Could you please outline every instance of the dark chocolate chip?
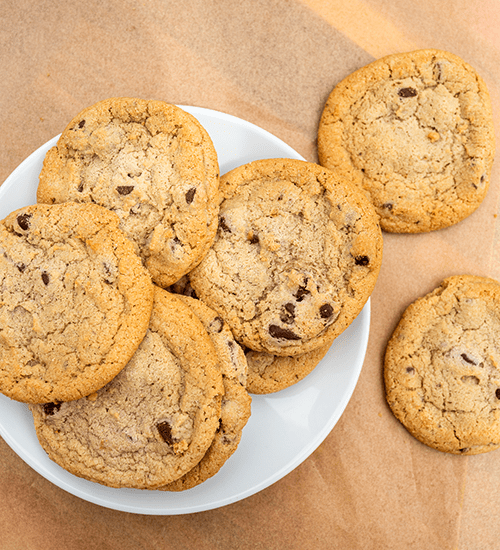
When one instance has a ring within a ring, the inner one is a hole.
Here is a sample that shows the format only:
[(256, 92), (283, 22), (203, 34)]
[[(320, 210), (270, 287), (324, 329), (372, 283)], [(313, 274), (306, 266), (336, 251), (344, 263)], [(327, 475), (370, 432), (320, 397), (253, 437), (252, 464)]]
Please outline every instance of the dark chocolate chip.
[(192, 187), (194, 188), (190, 188), (186, 193), (185, 198), (187, 204), (191, 204), (193, 202), (196, 191), (196, 188)]
[(25, 271), (26, 267), (27, 266), (23, 263), (19, 263), (21, 264), (16, 264), (16, 266), (21, 273), (23, 273)]
[(415, 373), (415, 369), (412, 367), (407, 367), (406, 370), (407, 373), (413, 375)]
[(17, 217), (17, 222), (20, 228), (24, 230), (28, 230), (30, 226), (30, 222), (29, 221), (32, 216), (31, 214), (25, 213), (23, 214), (19, 214)]
[(389, 203), (386, 203), (382, 204), (382, 207), (390, 211), (392, 211), (393, 207), (393, 203), (387, 202)]
[(135, 186), (118, 186), (116, 189), (119, 194), (122, 195), (126, 195), (130, 194), (133, 191), (134, 187)]
[(269, 333), (272, 337), (277, 339), (294, 340), (300, 340), (300, 336), (299, 336), (290, 330), (276, 325), (269, 325)]
[(158, 423), (156, 426), (162, 438), (168, 445), (172, 445), (174, 441), (173, 437), (172, 436), (171, 427), (169, 423), (165, 421)]
[(306, 286), (308, 281), (306, 278), (304, 285), (299, 287), (298, 291), (294, 295), (298, 302), (302, 301), (305, 296), (310, 293), (307, 289)]
[(48, 285), (50, 280), (48, 273), (44, 272), (43, 272), (41, 276), (42, 280), (45, 285)]
[(324, 304), (320, 307), (319, 312), (320, 310), (320, 316), (325, 319), (330, 318), (333, 314), (333, 307), (329, 304)]
[(495, 394), (498, 400), (499, 399), (500, 401), (500, 388), (498, 388), (495, 392)]
[(52, 403), (47, 403), (43, 405), (44, 413), (47, 415), (52, 415), (59, 411), (61, 405), (60, 403), (56, 403), (50, 402)]
[(398, 95), (403, 98), (413, 97), (417, 96), (418, 92), (415, 88), (407, 87), (408, 88), (403, 88), (398, 91)]
[(258, 244), (259, 242), (259, 238), (256, 234), (252, 232), (250, 236), (249, 235), (249, 240), (251, 244)]
[(83, 192), (84, 186), (83, 182), (82, 180), (77, 188), (78, 193), (79, 192)]
[(227, 232), (231, 232), (230, 228), (227, 226), (225, 218), (222, 215), (219, 220), (219, 226), (223, 231)]
[(462, 359), (467, 363), (471, 364), (476, 365), (475, 361), (474, 361), (470, 358), (464, 353), (462, 354), (461, 355)]
[(86, 122), (84, 118), (83, 120), (80, 121), (78, 125), (79, 128), (83, 128)]
[(282, 322), (287, 324), (291, 324), (294, 322), (295, 318), (295, 305), (292, 303), (288, 303), (283, 306), (283, 310), (285, 310), (281, 312), (280, 318)]
[(363, 256), (356, 256), (355, 259), (355, 264), (361, 266), (367, 266), (369, 263), (369, 257), (365, 255), (361, 255)]

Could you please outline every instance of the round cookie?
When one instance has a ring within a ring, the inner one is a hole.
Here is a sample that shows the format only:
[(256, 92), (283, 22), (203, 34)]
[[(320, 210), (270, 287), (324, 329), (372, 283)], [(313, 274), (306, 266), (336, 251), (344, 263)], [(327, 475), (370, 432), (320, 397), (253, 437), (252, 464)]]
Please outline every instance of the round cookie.
[(203, 260), (189, 275), (189, 281), (197, 296), (220, 315), (228, 324), (238, 342), (251, 349), (277, 355), (291, 356), (308, 352), (323, 346), (345, 330), (361, 310), (373, 289), (380, 269), (382, 250), (382, 236), (373, 207), (359, 189), (319, 165), (292, 159), (267, 159), (253, 162), (232, 170), (221, 178), (221, 196), (219, 227), (214, 244)]
[(175, 480), (191, 469), (202, 458), (213, 439), (219, 424), (221, 397), (223, 392), (221, 375), (212, 343), (198, 318), (176, 297), (157, 287), (150, 326), (142, 343), (130, 361), (117, 377), (98, 392), (80, 400), (59, 404), (31, 405), (38, 440), (51, 459), (73, 474), (107, 486), (146, 489), (153, 489)]
[(387, 400), (394, 414), (410, 433), (424, 444), (444, 452), (469, 455), (490, 451), (500, 447), (500, 284), (494, 279), (465, 275), (446, 278), (438, 288), (426, 296), (417, 300), (406, 309), (387, 346), (385, 358), (385, 383)]
[(121, 228), (134, 243), (138, 253), (151, 273), (154, 282), (163, 287), (169, 286), (198, 263), (212, 243), (217, 226), (217, 213), (219, 172), (217, 155), (210, 137), (201, 124), (191, 115), (178, 107), (161, 101), (130, 98), (111, 98), (86, 108), (71, 121), (62, 133), (55, 147), (47, 152), (40, 175), (37, 196), (38, 202), (51, 204), (69, 201), (97, 203), (115, 212), (121, 220)]
[(495, 143), (490, 98), (485, 83), (472, 67), (453, 54), (437, 50), (420, 50), (386, 56), (352, 73), (334, 88), (325, 105), (318, 128), (318, 154), (320, 163), (363, 188), (379, 215), (382, 229), (391, 232), (419, 233), (444, 228), (460, 221), (477, 209), (487, 193), (495, 149)]
[(247, 389), (250, 393), (257, 394), (267, 394), (277, 392), (287, 388), (295, 384), (305, 378), (308, 374), (312, 372), (326, 354), (332, 345), (328, 343), (321, 347), (301, 355), (293, 356), (294, 357), (272, 355), (264, 352), (259, 352), (247, 349), (245, 353), (248, 365)]
[(250, 417), (251, 411), (251, 398), (245, 388), (247, 376), (247, 364), (244, 352), (234, 339), (232, 334), (228, 327), (218, 315), (199, 300), (181, 295), (179, 297), (198, 317), (207, 331), (214, 345), (221, 369), (224, 391), (221, 408), (220, 423), (212, 443), (204, 456), (196, 466), (179, 479), (161, 488), (161, 490), (176, 491), (186, 490), (200, 484), (216, 474), (236, 450), (241, 439), (243, 429)]
[(35, 205), (22, 208), (8, 215), (0, 224), (0, 392), (15, 400), (34, 403), (69, 401), (90, 394), (107, 384), (126, 364), (140, 344), (147, 330), (153, 303), (153, 285), (150, 277), (130, 242), (119, 228), (119, 218), (99, 205), (67, 203), (60, 205)]

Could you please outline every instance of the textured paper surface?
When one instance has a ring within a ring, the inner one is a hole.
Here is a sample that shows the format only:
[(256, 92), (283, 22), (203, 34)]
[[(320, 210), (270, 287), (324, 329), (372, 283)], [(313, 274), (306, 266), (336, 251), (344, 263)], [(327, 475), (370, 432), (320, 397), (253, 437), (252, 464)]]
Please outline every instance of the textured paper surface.
[[(496, 136), (500, 136), (500, 5), (496, 0), (475, 3), (462, 0), (349, 0), (171, 1), (167, 0), (34, 2), (3, 2), (0, 11), (0, 183), (30, 153), (61, 131), (76, 113), (99, 100), (117, 95), (162, 99), (172, 103), (206, 107), (247, 119), (283, 139), (309, 160), (316, 161), (316, 129), (326, 97), (338, 80), (381, 55), (428, 47), (445, 49), (462, 57), (476, 68), (488, 85), (493, 101)], [(405, 307), (451, 274), (472, 273), (500, 278), (498, 206), (500, 194), (500, 168), (495, 162), (489, 194), (477, 212), (456, 226), (425, 235), (384, 235), (384, 262), (372, 299), (372, 325), (366, 360), (355, 392), (342, 418), (316, 452), (288, 476), (255, 496), (220, 509), (186, 516), (148, 517), (104, 509), (70, 495), (34, 472), (0, 439), (0, 546), (1, 550), (104, 549), (302, 549), (425, 549), (494, 550), (500, 546), (500, 451), (472, 457), (449, 456), (428, 448), (413, 439), (390, 413), (383, 395), (382, 362), (385, 344)]]

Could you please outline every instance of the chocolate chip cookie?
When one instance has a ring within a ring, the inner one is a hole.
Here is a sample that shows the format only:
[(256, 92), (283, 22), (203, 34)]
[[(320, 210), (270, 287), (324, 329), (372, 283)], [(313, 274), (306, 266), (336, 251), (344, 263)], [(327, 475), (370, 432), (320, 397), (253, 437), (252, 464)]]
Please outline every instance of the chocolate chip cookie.
[(329, 170), (316, 164), (292, 159), (267, 159), (253, 162), (232, 170), (221, 178), (221, 196), (219, 227), (215, 241), (205, 258), (189, 275), (189, 281), (198, 297), (221, 316), (229, 325), (237, 341), (248, 348), (276, 355), (298, 355), (323, 346), (345, 330), (361, 310), (373, 289), (380, 269), (382, 252), (382, 236), (373, 207), (358, 188)]
[(248, 349), (245, 351), (248, 367), (247, 389), (250, 393), (257, 394), (266, 394), (278, 392), (295, 384), (303, 379), (314, 370), (326, 354), (332, 345), (328, 343), (319, 348), (300, 355), (290, 357), (286, 356), (278, 356), (263, 352), (259, 352)]
[(38, 438), (50, 458), (73, 474), (107, 486), (146, 489), (154, 489), (178, 479), (199, 462), (212, 442), (219, 422), (223, 389), (221, 375), (213, 345), (201, 322), (178, 298), (156, 287), (154, 306), (148, 331), (138, 350), (120, 374), (101, 390), (85, 398), (67, 403), (53, 403), (31, 406)]
[(376, 61), (354, 72), (336, 86), (327, 100), (318, 128), (318, 156), (321, 164), (352, 180), (366, 192), (380, 217), (382, 229), (392, 232), (420, 233), (449, 226), (462, 220), (478, 208), (487, 193), (495, 148), (495, 144), (490, 97), (484, 81), (470, 65), (451, 53), (431, 49), (391, 55)]
[(120, 229), (118, 216), (106, 209), (94, 204), (65, 203), (60, 205), (35, 205), (22, 208), (8, 215), (0, 224), (0, 392), (15, 400), (34, 403), (68, 401), (90, 394), (107, 384), (127, 363), (140, 344), (147, 330), (153, 303), (153, 284), (133, 246)]
[(204, 456), (196, 466), (179, 479), (161, 488), (162, 490), (177, 491), (185, 490), (200, 484), (216, 474), (236, 450), (241, 439), (243, 429), (251, 415), (251, 398), (246, 390), (247, 370), (247, 364), (244, 352), (234, 339), (232, 334), (225, 322), (218, 315), (199, 300), (180, 295), (179, 297), (198, 317), (207, 331), (215, 348), (221, 370), (224, 389), (224, 395), (222, 401), (220, 423), (212, 443)]
[(112, 98), (100, 102), (82, 111), (65, 128), (56, 146), (48, 151), (40, 175), (37, 197), (38, 202), (51, 204), (69, 201), (96, 203), (115, 212), (121, 220), (121, 228), (133, 242), (156, 284), (165, 287), (174, 282), (198, 263), (212, 243), (217, 226), (217, 217), (219, 169), (216, 151), (209, 135), (203, 127), (192, 115), (177, 107), (161, 101), (126, 98)]
[(487, 452), (500, 447), (500, 284), (494, 279), (465, 275), (446, 278), (438, 288), (426, 296), (417, 300), (406, 309), (388, 344), (385, 359), (385, 383), (387, 400), (394, 414), (412, 435), (428, 446), (449, 453), (469, 455)]

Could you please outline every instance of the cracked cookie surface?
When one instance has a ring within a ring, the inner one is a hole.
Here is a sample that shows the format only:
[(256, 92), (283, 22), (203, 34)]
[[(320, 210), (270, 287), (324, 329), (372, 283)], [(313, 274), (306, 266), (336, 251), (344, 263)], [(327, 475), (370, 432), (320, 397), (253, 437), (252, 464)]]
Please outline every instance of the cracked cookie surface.
[(199, 266), (189, 273), (189, 281), (197, 296), (220, 315), (228, 324), (238, 342), (251, 349), (278, 355), (292, 356), (316, 349), (331, 341), (345, 329), (362, 309), (374, 287), (381, 264), (382, 238), (377, 218), (372, 206), (359, 189), (319, 165), (291, 159), (267, 159), (253, 162), (235, 169), (221, 177), (221, 201), (218, 233), (213, 245)]
[(67, 203), (60, 205), (33, 205), (14, 211), (0, 223), (0, 391), (14, 400), (35, 403), (73, 400), (92, 393), (106, 384), (122, 369), (138, 347), (147, 330), (153, 303), (153, 286), (150, 276), (135, 253), (133, 246), (120, 229), (118, 217), (106, 209), (92, 204)]
[(420, 50), (413, 52), (390, 55), (361, 68), (347, 77), (334, 88), (325, 105), (318, 129), (318, 156), (321, 164), (350, 178), (366, 192), (380, 216), (382, 229), (392, 232), (420, 233), (446, 227), (463, 219), (477, 209), (487, 193), (495, 149), (495, 142), (490, 99), (485, 83), (473, 68), (455, 55), (437, 50)]
[(186, 490), (200, 484), (216, 474), (236, 450), (240, 442), (243, 429), (251, 415), (251, 398), (246, 390), (247, 370), (247, 364), (244, 352), (235, 340), (228, 326), (218, 314), (209, 308), (199, 300), (179, 294), (179, 299), (189, 307), (201, 321), (214, 345), (222, 375), (224, 390), (221, 407), (220, 423), (213, 440), (207, 451), (199, 463), (182, 477), (166, 486), (160, 488), (161, 490), (176, 491)]
[(151, 273), (154, 282), (163, 287), (173, 283), (198, 263), (211, 245), (217, 226), (217, 214), (219, 171), (216, 151), (208, 133), (194, 117), (180, 108), (161, 101), (126, 98), (112, 98), (100, 102), (82, 111), (67, 126), (56, 144), (46, 155), (40, 175), (37, 196), (38, 202), (50, 204), (71, 201), (96, 203), (115, 212), (121, 220), (121, 228), (134, 243), (138, 253)]
[(202, 324), (189, 308), (174, 296), (156, 286), (154, 306), (148, 331), (138, 350), (120, 374), (99, 391), (85, 398), (67, 403), (38, 405), (31, 406), (38, 439), (51, 459), (75, 475), (107, 486), (146, 489), (153, 489), (171, 482), (185, 474), (202, 458), (212, 441), (219, 423), (221, 398), (223, 391), (221, 374), (213, 345)]
[(406, 309), (387, 346), (384, 369), (387, 400), (394, 414), (412, 435), (427, 445), (444, 452), (467, 455), (487, 452), (500, 447), (500, 284), (494, 279), (465, 275), (446, 278), (438, 288), (426, 296), (417, 300)]

